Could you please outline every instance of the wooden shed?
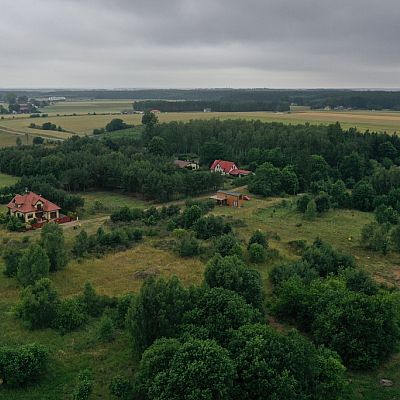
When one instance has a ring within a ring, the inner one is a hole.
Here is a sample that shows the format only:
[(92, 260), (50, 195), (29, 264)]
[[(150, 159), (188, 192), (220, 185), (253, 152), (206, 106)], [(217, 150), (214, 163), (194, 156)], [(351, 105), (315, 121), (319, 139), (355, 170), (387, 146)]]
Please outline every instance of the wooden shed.
[(216, 200), (218, 205), (223, 206), (237, 207), (241, 207), (242, 206), (244, 201), (243, 196), (242, 194), (238, 192), (219, 190), (216, 194), (210, 197), (210, 199)]

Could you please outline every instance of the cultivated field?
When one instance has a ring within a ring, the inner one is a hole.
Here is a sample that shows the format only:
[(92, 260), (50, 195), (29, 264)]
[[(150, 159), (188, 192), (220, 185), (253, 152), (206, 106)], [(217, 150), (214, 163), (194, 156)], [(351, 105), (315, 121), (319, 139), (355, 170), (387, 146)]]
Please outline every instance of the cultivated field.
[[(44, 118), (38, 118), (32, 119), (27, 116), (5, 116), (0, 122), (0, 145), (5, 146), (15, 144), (15, 135), (22, 134), (28, 134), (28, 142), (34, 136), (63, 139), (70, 137), (72, 134), (85, 135), (91, 134), (95, 128), (102, 128), (114, 118), (122, 118), (127, 124), (141, 125), (141, 115), (121, 115), (117, 113), (130, 105), (131, 100), (115, 102), (108, 101), (66, 102), (59, 103), (43, 110), (50, 115)], [(203, 119), (218, 118), (222, 119), (239, 118), (251, 120), (260, 120), (266, 122), (280, 122), (288, 124), (301, 124), (305, 123), (316, 124), (324, 124), (340, 122), (343, 128), (357, 127), (360, 131), (385, 131), (389, 133), (400, 132), (400, 112), (347, 111), (308, 111), (310, 112), (288, 113), (258, 112), (210, 113), (197, 112), (177, 113), (162, 113), (157, 116), (161, 122), (178, 121), (188, 121), (192, 119)], [(38, 124), (45, 122), (52, 122), (69, 132), (46, 131), (29, 128), (31, 122)], [(96, 108), (98, 112), (109, 113), (111, 114), (92, 114)], [(78, 115), (70, 115), (74, 112)], [(58, 107), (59, 111), (54, 112)]]

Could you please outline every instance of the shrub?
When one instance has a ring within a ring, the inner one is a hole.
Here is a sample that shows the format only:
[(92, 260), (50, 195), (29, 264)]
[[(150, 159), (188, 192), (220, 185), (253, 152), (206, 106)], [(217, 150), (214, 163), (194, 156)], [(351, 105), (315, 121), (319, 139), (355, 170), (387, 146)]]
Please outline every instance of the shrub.
[(73, 392), (73, 400), (88, 400), (92, 392), (93, 382), (91, 372), (88, 370), (84, 370), (79, 373), (77, 383)]
[(397, 224), (398, 222), (399, 217), (397, 211), (395, 211), (391, 206), (387, 207), (383, 203), (376, 208), (374, 212), (376, 220), (378, 224), (387, 224), (385, 223), (393, 224)]
[(302, 213), (305, 213), (308, 205), (311, 199), (309, 195), (302, 195), (297, 201), (297, 210)]
[(257, 243), (254, 243), (250, 245), (249, 249), (249, 253), (250, 261), (254, 263), (261, 263), (265, 261), (266, 257), (266, 255), (265, 248), (261, 245)]
[(67, 256), (65, 249), (64, 236), (62, 228), (57, 224), (46, 224), (41, 231), (41, 238), (40, 242), (48, 257), (50, 262), (50, 271), (56, 271), (61, 269), (66, 266), (68, 261)]
[(86, 255), (89, 249), (90, 243), (88, 237), (88, 236), (85, 230), (82, 230), (75, 239), (74, 245), (73, 246), (72, 253), (77, 257), (82, 257)]
[(28, 344), (17, 348), (5, 347), (0, 347), (0, 378), (4, 384), (10, 387), (19, 387), (34, 383), (46, 372), (48, 356), (47, 357), (48, 352), (45, 347), (35, 344)]
[(305, 218), (309, 220), (312, 220), (316, 218), (317, 214), (317, 208), (316, 203), (314, 199), (311, 199), (307, 205), (307, 207), (305, 213)]
[(275, 266), (271, 271), (269, 275), (269, 278), (275, 289), (282, 285), (284, 283), (291, 278), (295, 276), (301, 279), (305, 283), (309, 283), (313, 280), (320, 276), (315, 268), (311, 267), (309, 263), (302, 261), (294, 263), (279, 265)]
[(105, 342), (110, 342), (114, 340), (114, 325), (112, 320), (109, 316), (105, 315), (104, 314), (100, 321), (100, 323), (98, 329), (98, 336), (100, 341)]
[(53, 324), (54, 328), (58, 329), (63, 333), (71, 331), (76, 329), (83, 325), (86, 321), (87, 317), (83, 306), (79, 299), (75, 298), (71, 298), (62, 301), (58, 306), (55, 320)]
[(106, 307), (113, 306), (115, 305), (115, 300), (104, 295), (98, 295), (90, 282), (86, 282), (84, 288), (83, 293), (80, 300), (84, 308), (84, 312), (88, 315), (93, 317), (97, 317), (101, 315)]
[(132, 393), (133, 389), (132, 385), (128, 379), (124, 377), (119, 376), (115, 376), (112, 380), (109, 386), (110, 394), (122, 400), (128, 400), (132, 398)]
[(330, 208), (330, 201), (329, 197), (327, 193), (322, 193), (315, 197), (315, 199), (316, 209), (319, 214), (323, 213), (329, 210)]
[(252, 244), (255, 243), (259, 244), (260, 245), (264, 248), (268, 248), (268, 242), (267, 238), (265, 234), (259, 230), (258, 230), (254, 232), (253, 233), (251, 237), (250, 237), (248, 245), (248, 250)]
[(215, 248), (215, 252), (220, 254), (222, 257), (235, 255), (241, 257), (242, 255), (242, 250), (236, 238), (231, 234), (227, 234), (221, 236), (216, 239), (214, 244)]
[(389, 227), (387, 224), (381, 225), (375, 223), (371, 223), (366, 225), (362, 228), (361, 237), (361, 245), (366, 248), (370, 250), (377, 251), (381, 252), (382, 254), (386, 254), (388, 250), (389, 246)]
[(114, 315), (114, 321), (116, 326), (120, 328), (124, 328), (125, 327), (127, 314), (129, 309), (132, 305), (134, 300), (134, 296), (132, 294), (128, 293), (123, 295), (118, 298), (116, 307), (116, 311)]
[(195, 256), (199, 254), (199, 242), (196, 238), (191, 235), (185, 235), (181, 241), (180, 240), (179, 248), (179, 252), (180, 256), (185, 257), (191, 257)]

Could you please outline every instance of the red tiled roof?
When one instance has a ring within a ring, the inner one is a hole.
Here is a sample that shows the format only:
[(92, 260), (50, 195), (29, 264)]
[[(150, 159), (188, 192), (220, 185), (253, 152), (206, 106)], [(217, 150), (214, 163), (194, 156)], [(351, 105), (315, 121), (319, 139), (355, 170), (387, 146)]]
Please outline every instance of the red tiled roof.
[(247, 175), (251, 174), (251, 171), (247, 170), (237, 169), (235, 169), (230, 172), (230, 175)]
[(212, 164), (210, 168), (210, 169), (214, 171), (218, 164), (219, 165), (225, 173), (230, 173), (231, 170), (237, 168), (234, 162), (221, 160), (215, 160)]
[(12, 212), (18, 211), (23, 213), (34, 212), (38, 210), (35, 207), (38, 201), (41, 201), (43, 204), (42, 210), (47, 212), (54, 211), (62, 209), (55, 204), (47, 200), (41, 196), (33, 192), (29, 192), (23, 195), (17, 194), (10, 202), (7, 206)]

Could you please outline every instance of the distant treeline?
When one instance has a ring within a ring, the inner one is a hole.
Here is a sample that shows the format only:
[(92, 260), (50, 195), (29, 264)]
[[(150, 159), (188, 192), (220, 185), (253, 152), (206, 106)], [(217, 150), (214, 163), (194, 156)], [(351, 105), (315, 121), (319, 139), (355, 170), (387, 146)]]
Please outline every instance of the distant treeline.
[[(400, 110), (400, 91), (324, 89), (300, 90), (258, 89), (192, 89), (188, 90), (176, 89), (145, 89), (141, 90), (60, 90), (42, 91), (36, 90), (16, 91), (18, 95), (25, 95), (29, 97), (39, 97), (64, 96), (68, 99), (123, 99), (146, 100), (171, 100), (217, 102), (223, 103), (226, 108), (232, 103), (250, 104), (255, 107), (260, 106), (288, 104), (295, 103), (299, 105), (307, 105), (313, 108), (336, 107), (342, 106), (347, 108), (364, 109), (387, 109)], [(11, 91), (0, 90), (0, 100)]]
[(235, 112), (258, 111), (289, 111), (290, 102), (284, 101), (277, 102), (271, 101), (269, 102), (261, 101), (195, 101), (191, 100), (187, 101), (177, 101), (155, 100), (147, 100), (145, 101), (137, 101), (132, 105), (136, 111), (144, 111), (157, 109), (163, 112), (189, 112), (202, 111), (206, 109), (215, 112)]

